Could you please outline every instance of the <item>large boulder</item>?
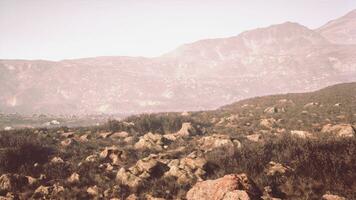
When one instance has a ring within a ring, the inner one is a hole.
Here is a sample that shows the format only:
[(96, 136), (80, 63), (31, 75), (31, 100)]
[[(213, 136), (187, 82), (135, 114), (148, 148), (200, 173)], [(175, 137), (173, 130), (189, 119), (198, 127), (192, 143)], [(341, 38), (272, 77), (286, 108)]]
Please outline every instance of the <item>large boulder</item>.
[(231, 200), (233, 199), (248, 200), (251, 198), (259, 198), (262, 194), (253, 181), (252, 181), (244, 174), (231, 174), (215, 180), (209, 180), (197, 183), (188, 191), (187, 196), (187, 200), (202, 200), (200, 199), (209, 200)]
[(324, 126), (323, 127), (321, 131), (323, 133), (330, 133), (336, 136), (337, 137), (354, 137), (355, 135), (355, 129), (351, 126), (353, 125), (347, 124), (340, 124), (336, 125), (328, 124)]

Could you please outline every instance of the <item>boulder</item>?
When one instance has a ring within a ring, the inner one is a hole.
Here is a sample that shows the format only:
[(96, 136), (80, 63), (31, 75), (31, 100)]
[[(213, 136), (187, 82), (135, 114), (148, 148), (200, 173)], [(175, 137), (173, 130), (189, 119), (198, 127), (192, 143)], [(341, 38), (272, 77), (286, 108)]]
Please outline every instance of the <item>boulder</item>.
[(299, 138), (306, 139), (311, 139), (315, 138), (310, 132), (298, 130), (292, 130), (291, 133), (291, 135)]
[(277, 123), (277, 121), (273, 118), (270, 118), (266, 119), (261, 119), (260, 122), (260, 126), (261, 126), (268, 129), (272, 129), (274, 125), (275, 126)]
[(157, 151), (161, 151), (163, 150), (163, 146), (169, 143), (169, 141), (161, 135), (159, 134), (154, 134), (150, 132), (144, 135), (145, 136), (140, 137), (139, 141), (134, 145), (135, 149), (141, 149), (139, 150), (148, 149)]
[(196, 183), (187, 193), (187, 200), (202, 200), (200, 199), (209, 200), (229, 200), (236, 199), (247, 200), (261, 197), (261, 192), (258, 188), (253, 181), (252, 181), (244, 174), (231, 174), (215, 180), (209, 180)]
[(0, 192), (16, 191), (18, 189), (23, 187), (24, 186), (29, 184), (28, 178), (27, 177), (16, 174), (4, 174), (0, 176)]
[(142, 179), (137, 176), (133, 174), (129, 171), (125, 170), (125, 168), (121, 168), (118, 172), (116, 176), (116, 180), (120, 182), (121, 184), (126, 185), (133, 189), (136, 189), (142, 185), (143, 181)]
[(230, 137), (226, 135), (224, 135), (214, 134), (214, 135), (202, 137), (202, 138), (198, 140), (199, 148), (206, 152), (216, 152), (220, 151), (225, 153), (224, 154), (220, 156), (228, 157), (233, 156), (235, 151), (234, 144)]
[(319, 103), (315, 102), (311, 102), (306, 104), (305, 103), (304, 108), (310, 108), (314, 107), (319, 106)]
[(68, 138), (62, 141), (61, 142), (60, 144), (64, 147), (68, 147), (68, 146), (76, 144), (76, 141), (70, 138)]
[(80, 136), (78, 140), (81, 142), (88, 142), (91, 138), (92, 137), (88, 134), (83, 134), (85, 135)]
[(95, 154), (91, 155), (88, 155), (90, 156), (86, 157), (85, 161), (88, 162), (94, 162), (98, 160), (98, 156)]
[(257, 133), (258, 134), (254, 134), (248, 135), (246, 137), (247, 139), (253, 142), (260, 142), (262, 139), (262, 135)]
[(264, 113), (271, 114), (277, 113), (278, 111), (279, 110), (275, 107), (267, 107), (264, 111)]
[(109, 136), (111, 138), (116, 139), (125, 138), (129, 136), (129, 133), (125, 131), (120, 131), (122, 132), (116, 132)]
[(105, 139), (109, 137), (109, 136), (113, 134), (112, 132), (99, 132), (98, 134), (98, 138), (101, 138)]
[(321, 131), (323, 133), (330, 133), (336, 136), (337, 137), (354, 137), (355, 135), (355, 129), (351, 126), (353, 125), (347, 124), (340, 124), (336, 125), (328, 124), (324, 126), (323, 127)]
[(283, 175), (291, 171), (293, 170), (290, 167), (282, 165), (282, 164), (271, 161), (267, 166), (266, 170), (265, 171), (268, 177), (269, 176)]
[(346, 200), (346, 198), (338, 196), (338, 195), (329, 194), (325, 194), (322, 196), (322, 200)]
[(79, 183), (80, 177), (80, 175), (79, 174), (74, 172), (67, 180), (69, 183)]
[(113, 146), (109, 147), (105, 147), (105, 149), (99, 154), (100, 158), (105, 159), (110, 159), (112, 164), (114, 165), (118, 165), (125, 159), (125, 155), (123, 151), (119, 150), (117, 147)]
[(34, 199), (55, 199), (60, 193), (64, 192), (64, 187), (59, 185), (58, 183), (57, 183), (52, 186), (44, 186), (42, 185), (37, 188), (34, 193), (33, 196)]
[(63, 159), (59, 157), (53, 157), (50, 162), (51, 163), (56, 164), (60, 163), (64, 163)]
[(180, 130), (174, 134), (177, 137), (190, 137), (188, 136), (193, 135), (197, 132), (196, 131), (190, 122), (185, 122), (187, 123), (183, 123)]
[(73, 133), (75, 132), (64, 132), (66, 133), (62, 133), (61, 136), (67, 138), (73, 138), (75, 134)]
[(87, 193), (92, 196), (96, 197), (100, 195), (99, 190), (99, 189), (96, 185), (94, 186), (88, 187), (87, 189)]

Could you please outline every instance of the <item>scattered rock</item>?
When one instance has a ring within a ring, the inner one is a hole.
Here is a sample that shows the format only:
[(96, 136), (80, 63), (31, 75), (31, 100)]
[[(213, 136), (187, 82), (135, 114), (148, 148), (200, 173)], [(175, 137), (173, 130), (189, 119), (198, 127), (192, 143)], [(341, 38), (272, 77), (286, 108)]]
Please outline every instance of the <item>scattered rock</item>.
[(278, 109), (275, 107), (267, 107), (264, 111), (264, 113), (270, 114), (274, 114), (278, 112)]
[(253, 181), (252, 181), (244, 174), (231, 174), (215, 180), (209, 180), (197, 183), (188, 191), (187, 196), (187, 200), (202, 200), (200, 199), (209, 200), (229, 200), (236, 199), (247, 200), (261, 197), (261, 192), (258, 188)]

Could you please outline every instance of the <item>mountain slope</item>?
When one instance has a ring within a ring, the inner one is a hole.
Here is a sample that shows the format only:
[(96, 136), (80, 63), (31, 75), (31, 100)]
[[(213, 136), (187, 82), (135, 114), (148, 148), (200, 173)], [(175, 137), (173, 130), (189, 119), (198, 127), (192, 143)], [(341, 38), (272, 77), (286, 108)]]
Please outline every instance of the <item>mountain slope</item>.
[(331, 21), (317, 30), (320, 34), (330, 41), (337, 44), (356, 44), (356, 10), (353, 10), (346, 15), (340, 18)]

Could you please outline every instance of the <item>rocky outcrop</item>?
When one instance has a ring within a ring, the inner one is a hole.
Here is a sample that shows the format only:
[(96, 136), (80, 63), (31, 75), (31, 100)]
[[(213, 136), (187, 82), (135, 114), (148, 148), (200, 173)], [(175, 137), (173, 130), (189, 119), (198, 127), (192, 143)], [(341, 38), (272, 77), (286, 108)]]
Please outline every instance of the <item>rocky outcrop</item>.
[(324, 126), (323, 127), (321, 131), (323, 133), (329, 133), (335, 135), (337, 137), (354, 137), (355, 135), (355, 129), (351, 126), (353, 125), (347, 124), (340, 124), (336, 125), (328, 124)]
[(209, 180), (197, 183), (188, 191), (187, 196), (187, 200), (202, 200), (200, 199), (209, 200), (231, 200), (233, 199), (248, 200), (252, 198), (257, 198), (261, 196), (261, 191), (257, 187), (254, 182), (249, 179), (245, 174), (231, 174), (215, 180)]

